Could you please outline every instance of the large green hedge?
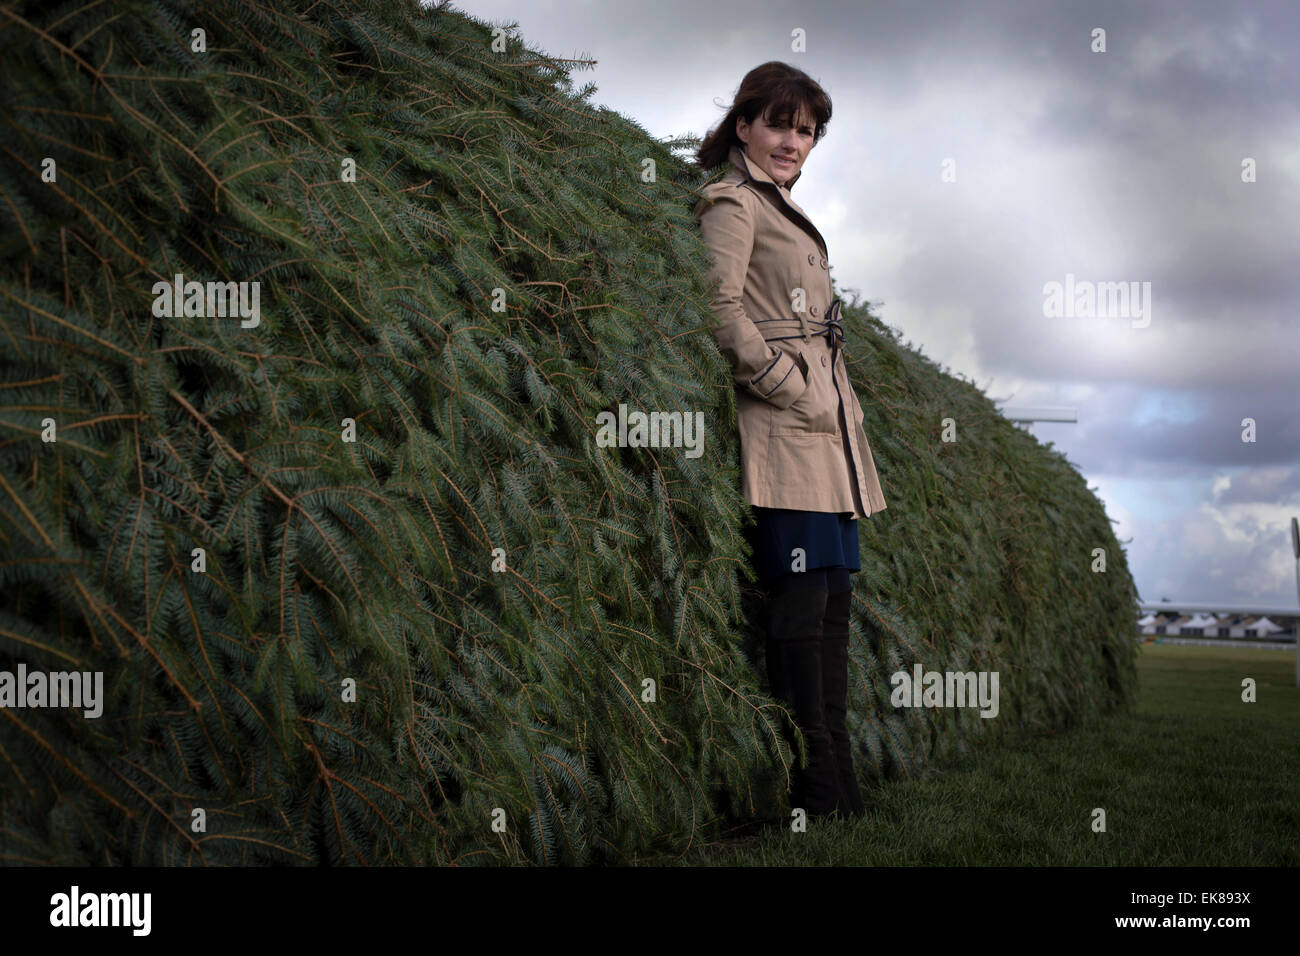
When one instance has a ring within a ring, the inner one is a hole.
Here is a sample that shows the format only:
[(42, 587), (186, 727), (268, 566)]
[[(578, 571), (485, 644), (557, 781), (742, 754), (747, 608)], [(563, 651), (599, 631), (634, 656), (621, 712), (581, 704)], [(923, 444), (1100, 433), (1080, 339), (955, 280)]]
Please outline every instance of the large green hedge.
[[(98, 719), (68, 708), (0, 710), (0, 862), (19, 863), (582, 862), (626, 860), (686, 846), (728, 815), (780, 814), (789, 755), (753, 649), (730, 373), (708, 334), (707, 255), (690, 212), (705, 177), (686, 160), (691, 141), (662, 142), (572, 87), (571, 68), (459, 13), (375, 0), (88, 4), (22, 0), (0, 7), (0, 221), (0, 542), (0, 670), (102, 671), (107, 699)], [(855, 585), (852, 726), (864, 778), (920, 774), (937, 759), (1010, 734), (1061, 729), (1128, 701), (1134, 689), (1134, 587), (1102, 507), (1067, 461), (1006, 422), (972, 384), (946, 375), (855, 303), (844, 311), (852, 367), (889, 508), (863, 524), (863, 570)], [(999, 670), (1000, 716), (986, 721), (970, 710), (894, 710), (888, 675), (920, 661), (926, 669)], [(597, 416), (623, 403), (633, 410), (704, 412), (707, 436), (699, 458), (679, 448), (599, 448)], [(158, 314), (156, 285), (186, 281), (259, 283), (259, 320)], [(954, 419), (958, 441), (941, 441), (942, 418)], [(1094, 547), (1106, 550), (1106, 572), (1092, 570)]]

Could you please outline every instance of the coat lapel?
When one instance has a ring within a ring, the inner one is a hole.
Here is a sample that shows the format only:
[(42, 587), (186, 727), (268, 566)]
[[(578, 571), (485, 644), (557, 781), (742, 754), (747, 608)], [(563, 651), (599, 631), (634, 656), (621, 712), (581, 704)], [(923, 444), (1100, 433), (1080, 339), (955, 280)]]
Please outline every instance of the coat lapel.
[(793, 213), (792, 220), (809, 230), (820, 246), (823, 256), (827, 255), (827, 247), (825, 241), (808, 216), (790, 197), (789, 190), (802, 174), (802, 168), (784, 187), (778, 186), (762, 168), (751, 162), (740, 146), (732, 145), (729, 155), (730, 162), (748, 178), (755, 181), (766, 183), (778, 194), (788, 214)]

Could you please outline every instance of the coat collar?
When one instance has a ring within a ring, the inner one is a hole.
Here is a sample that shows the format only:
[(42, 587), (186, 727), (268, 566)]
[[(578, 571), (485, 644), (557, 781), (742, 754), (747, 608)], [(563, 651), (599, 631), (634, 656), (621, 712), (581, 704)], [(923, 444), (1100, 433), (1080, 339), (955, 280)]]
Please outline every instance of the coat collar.
[(761, 167), (751, 161), (740, 146), (733, 144), (729, 152), (728, 159), (735, 168), (740, 171), (741, 176), (750, 180), (768, 184), (780, 198), (787, 211), (793, 213), (795, 220), (808, 229), (821, 247), (822, 252), (825, 256), (827, 249), (825, 241), (808, 216), (790, 197), (790, 189), (802, 175), (802, 168), (783, 186), (778, 185)]

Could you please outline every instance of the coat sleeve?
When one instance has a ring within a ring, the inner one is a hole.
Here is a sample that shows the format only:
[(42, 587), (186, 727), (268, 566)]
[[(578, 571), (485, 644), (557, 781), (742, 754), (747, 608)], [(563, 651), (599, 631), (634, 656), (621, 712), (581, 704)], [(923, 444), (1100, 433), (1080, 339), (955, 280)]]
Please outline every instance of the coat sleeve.
[(807, 371), (796, 364), (790, 355), (767, 343), (743, 308), (742, 300), (754, 240), (755, 216), (741, 189), (731, 186), (720, 186), (706, 190), (695, 211), (703, 236), (713, 258), (708, 277), (714, 289), (711, 306), (719, 324), (711, 331), (720, 350), (732, 364), (735, 383), (753, 395), (783, 410), (793, 404), (807, 389)]

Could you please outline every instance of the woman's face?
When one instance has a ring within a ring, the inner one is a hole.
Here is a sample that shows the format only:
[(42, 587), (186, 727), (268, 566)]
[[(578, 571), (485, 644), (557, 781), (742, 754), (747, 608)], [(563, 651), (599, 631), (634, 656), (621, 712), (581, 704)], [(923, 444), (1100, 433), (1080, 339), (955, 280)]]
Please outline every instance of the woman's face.
[(742, 117), (737, 118), (737, 134), (745, 145), (744, 149), (749, 159), (761, 168), (779, 185), (783, 185), (800, 170), (813, 145), (814, 137), (814, 122), (805, 109), (800, 109), (794, 123), (769, 124), (765, 114), (760, 114), (752, 125)]

